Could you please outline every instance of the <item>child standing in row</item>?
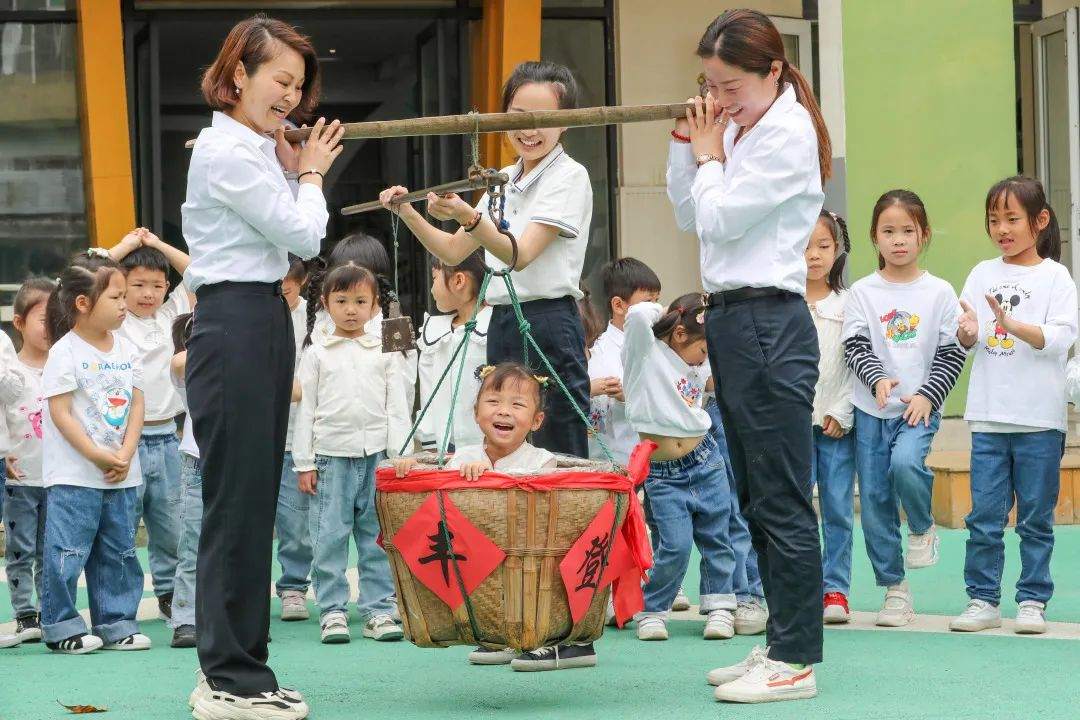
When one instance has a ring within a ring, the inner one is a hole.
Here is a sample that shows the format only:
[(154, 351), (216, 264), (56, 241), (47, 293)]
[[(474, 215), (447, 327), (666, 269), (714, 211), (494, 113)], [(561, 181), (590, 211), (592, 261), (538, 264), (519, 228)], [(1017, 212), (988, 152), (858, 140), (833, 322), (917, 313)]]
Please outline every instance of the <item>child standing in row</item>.
[(940, 423), (940, 409), (963, 368), (965, 354), (956, 341), (959, 304), (950, 284), (921, 269), (918, 261), (932, 234), (924, 204), (914, 192), (893, 189), (880, 196), (872, 212), (871, 237), (879, 255), (879, 271), (854, 283), (846, 306), (843, 333), (847, 363), (854, 373), (856, 465), (860, 483), (861, 518), (868, 553), (878, 585), (888, 588), (876, 625), (895, 627), (909, 624), (915, 616), (913, 596), (905, 577), (905, 565), (901, 545), (899, 509), (902, 503), (909, 525), (907, 569), (926, 567), (937, 563), (939, 542), (931, 511), (932, 475), (924, 462)]
[[(43, 372), (43, 476), (47, 497), (42, 604), (42, 636), (51, 651), (81, 655), (97, 649), (141, 650), (150, 648), (150, 639), (139, 633), (135, 615), (142, 595), (143, 573), (135, 551), (137, 489), (141, 482), (138, 447), (143, 421), (143, 379), (139, 349), (116, 333), (126, 318), (126, 280), (118, 265), (103, 251), (92, 250), (77, 257), (63, 273), (46, 306), (46, 327), (52, 345)], [(76, 607), (77, 582), (85, 568), (92, 622), (91, 635)]]
[[(477, 312), (476, 303), (486, 270), (482, 253), (476, 250), (457, 265), (448, 265), (437, 259), (433, 260), (431, 294), (438, 311), (446, 314), (426, 316), (417, 338), (418, 351), (417, 372), (419, 377), (421, 410), (430, 402), (417, 430), (417, 436), (424, 450), (437, 450), (443, 443), (448, 421), (453, 420), (446, 450), (452, 452), (456, 447), (480, 444), (483, 437), (473, 414), (480, 383), (476, 376), (476, 369), (486, 364), (487, 336), (492, 309), (485, 304)], [(462, 358), (454, 355), (464, 335), (466, 323), (476, 321), (464, 350), (464, 364), (460, 365)], [(433, 389), (452, 361), (453, 365), (436, 393)], [(457, 404), (452, 406), (454, 387), (458, 387)]]
[(972, 427), (971, 474), (972, 512), (964, 519), (969, 532), (964, 573), (969, 603), (961, 615), (950, 622), (952, 631), (977, 631), (1001, 626), (1000, 598), (1004, 551), (1003, 534), (1014, 499), (1017, 510), (1016, 534), (1020, 537), (1021, 574), (1017, 584), (1015, 632), (1034, 634), (1046, 632), (1045, 610), (1054, 590), (1049, 566), (1054, 544), (1054, 513), (1058, 495), (1067, 421), (1065, 394), (1065, 368), (1070, 348), (1077, 339), (1077, 295), (1075, 282), (1060, 261), (1061, 241), (1058, 225), (1038, 180), (1013, 176), (992, 186), (985, 201), (986, 231), (1001, 252), (1001, 257), (982, 262), (971, 271), (961, 295), (963, 310), (956, 338), (974, 354), (965, 418)]
[(392, 617), (394, 587), (386, 554), (376, 543), (379, 528), (375, 505), (374, 469), (386, 456), (399, 454), (410, 426), (405, 390), (406, 359), (403, 353), (382, 353), (381, 340), (364, 329), (377, 310), (378, 282), (370, 270), (348, 264), (331, 271), (321, 284), (321, 300), (336, 328), (324, 344), (312, 343), (305, 350), (299, 372), (301, 395), (293, 446), (293, 457), (300, 491), (316, 497), (309, 519), (313, 554), (312, 575), (317, 603), (319, 607), (322, 643), (345, 643), (351, 640), (347, 619), (349, 538), (353, 537), (357, 547), (360, 596), (357, 605), (363, 623), (363, 635), (378, 640), (398, 640), (404, 635)]
[(822, 209), (806, 250), (807, 274), (806, 298), (817, 332), (820, 353), (819, 377), (814, 396), (812, 480), (818, 487), (823, 534), (823, 554), (824, 623), (847, 623), (850, 619), (848, 596), (850, 592), (854, 513), (855, 444), (853, 434), (852, 375), (844, 361), (843, 324), (847, 296), (843, 276), (850, 244), (845, 221), (834, 213)]
[(180, 528), (176, 513), (180, 489), (180, 458), (176, 419), (185, 409), (171, 381), (169, 369), (173, 351), (171, 328), (176, 317), (191, 310), (191, 298), (183, 285), (168, 294), (170, 266), (182, 276), (191, 260), (185, 253), (165, 243), (143, 227), (126, 235), (108, 254), (123, 267), (127, 284), (127, 315), (117, 334), (137, 348), (143, 369), (145, 386), (145, 420), (139, 444), (139, 457), (143, 475), (136, 506), (136, 525), (144, 517), (148, 535), (148, 559), (160, 613), (166, 620), (171, 617)]
[(707, 358), (704, 328), (704, 308), (700, 294), (688, 294), (677, 299), (666, 311), (654, 302), (636, 304), (627, 311), (623, 357), (627, 420), (643, 439), (657, 443), (645, 484), (647, 513), (654, 532), (654, 566), (645, 589), (645, 610), (637, 616), (637, 635), (640, 640), (667, 640), (667, 616), (686, 571), (692, 544), (696, 544), (701, 552), (701, 613), (707, 616), (704, 639), (725, 639), (734, 636), (734, 611), (737, 605), (732, 583), (735, 561), (728, 539), (731, 505), (725, 461), (709, 431), (712, 421), (702, 405), (705, 386), (691, 369), (702, 366)]
[(47, 359), (50, 346), (45, 326), (45, 309), (49, 296), (55, 288), (54, 282), (45, 278), (32, 278), (23, 283), (14, 300), (14, 326), (21, 336), (22, 345), (12, 369), (19, 374), (22, 391), (14, 402), (5, 404), (3, 410), (11, 442), (6, 464), (7, 486), (3, 515), (6, 532), (6, 572), (16, 624), (15, 642), (39, 642), (41, 638), (40, 613), (47, 500), (42, 475), (42, 371)]
[[(15, 348), (10, 337), (4, 332), (0, 332), (0, 404), (5, 407), (16, 401), (23, 391), (22, 376), (17, 369), (17, 360)], [(0, 450), (6, 452), (9, 448), (6, 444), (8, 440), (8, 430), (2, 413), (0, 413)], [(4, 493), (0, 492), (0, 517), (3, 513), (4, 501)], [(5, 478), (0, 473), (0, 490), (5, 488)]]

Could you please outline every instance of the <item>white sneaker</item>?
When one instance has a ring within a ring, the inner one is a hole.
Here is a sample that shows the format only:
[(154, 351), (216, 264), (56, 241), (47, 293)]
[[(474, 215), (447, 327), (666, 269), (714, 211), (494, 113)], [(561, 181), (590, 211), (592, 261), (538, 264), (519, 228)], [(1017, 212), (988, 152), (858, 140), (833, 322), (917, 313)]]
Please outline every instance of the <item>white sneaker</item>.
[(684, 611), (689, 610), (691, 605), (688, 597), (681, 586), (680, 586), (671, 607), (671, 611)]
[(645, 641), (663, 641), (669, 638), (666, 621), (663, 617), (656, 615), (643, 615), (637, 621), (637, 639)]
[(735, 620), (733, 611), (725, 609), (709, 611), (703, 633), (703, 638), (707, 640), (720, 639), (728, 639), (734, 636), (735, 632), (734, 624)]
[(346, 614), (342, 612), (330, 612), (322, 618), (321, 625), (321, 642), (325, 644), (342, 644), (351, 642), (351, 637)]
[(950, 621), (949, 626), (950, 630), (961, 632), (976, 632), (988, 629), (1001, 627), (1001, 615), (1000, 608), (982, 600), (976, 599), (971, 599), (962, 613)]
[(882, 607), (877, 616), (876, 625), (886, 627), (901, 627), (911, 623), (915, 616), (913, 597), (907, 582), (903, 580), (900, 584), (888, 587)]
[(0, 634), (0, 649), (11, 648), (19, 646), (23, 640), (16, 634)]
[(280, 617), (282, 621), (301, 621), (308, 620), (310, 617), (307, 601), (306, 594), (297, 590), (287, 590), (281, 593), (281, 601), (282, 607)]
[(765, 632), (767, 622), (769, 615), (768, 608), (759, 601), (755, 600), (748, 602), (740, 601), (734, 615), (734, 625), (735, 633), (739, 635), (757, 635)]
[(812, 665), (798, 670), (786, 663), (765, 658), (762, 662), (740, 678), (719, 686), (714, 692), (716, 699), (721, 701), (743, 703), (759, 703), (813, 698), (817, 695), (816, 682)]
[(478, 647), (468, 655), (468, 660), (471, 664), (478, 665), (507, 665), (522, 654), (521, 652), (510, 648), (506, 648), (498, 650), (493, 650), (482, 647)]
[(1015, 622), (1015, 633), (1020, 634), (1044, 634), (1047, 630), (1045, 616), (1045, 604), (1037, 601), (1024, 601), (1019, 604)]
[(908, 534), (908, 550), (905, 564), (907, 569), (915, 569), (933, 566), (938, 562), (940, 541), (936, 529), (936, 525), (932, 525), (926, 533), (920, 535)]
[[(199, 699), (205, 697), (209, 697), (212, 691), (201, 668), (196, 670), (196, 684), (189, 696), (188, 703), (189, 708), (194, 709)], [(297, 691), (288, 688), (280, 687), (278, 692), (285, 696), (294, 703), (298, 703), (303, 702), (301, 694)]]
[(192, 712), (193, 717), (197, 720), (302, 720), (308, 717), (309, 709), (298, 692), (279, 690), (275, 692), (262, 693), (253, 697), (245, 697), (233, 695), (224, 691), (208, 689), (196, 699)]
[(370, 638), (380, 641), (396, 641), (403, 638), (403, 630), (393, 619), (390, 614), (380, 614), (372, 617), (365, 624), (362, 631), (364, 637)]
[(103, 643), (102, 650), (125, 651), (134, 651), (149, 650), (152, 645), (150, 638), (140, 633), (136, 633), (111, 643)]
[(717, 686), (737, 680), (748, 673), (767, 658), (768, 647), (755, 646), (744, 660), (734, 665), (717, 668), (707, 673), (707, 680), (709, 684)]

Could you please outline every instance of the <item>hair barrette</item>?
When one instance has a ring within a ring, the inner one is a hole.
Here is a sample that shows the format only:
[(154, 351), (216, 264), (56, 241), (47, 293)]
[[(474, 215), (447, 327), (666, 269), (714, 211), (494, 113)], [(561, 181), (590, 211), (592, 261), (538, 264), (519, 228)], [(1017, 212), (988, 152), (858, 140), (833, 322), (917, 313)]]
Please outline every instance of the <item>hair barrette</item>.
[(86, 252), (88, 257), (96, 257), (102, 259), (108, 259), (111, 257), (107, 249), (99, 247), (92, 247), (88, 248)]

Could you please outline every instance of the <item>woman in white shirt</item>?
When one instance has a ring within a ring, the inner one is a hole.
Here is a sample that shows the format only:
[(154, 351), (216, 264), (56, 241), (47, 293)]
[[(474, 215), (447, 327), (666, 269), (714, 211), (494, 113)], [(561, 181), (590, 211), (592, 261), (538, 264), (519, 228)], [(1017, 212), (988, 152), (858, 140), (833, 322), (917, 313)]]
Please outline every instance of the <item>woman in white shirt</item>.
[[(294, 365), (294, 337), (280, 282), (289, 268), (289, 251), (307, 259), (318, 253), (328, 219), (322, 179), (341, 150), (340, 124), (317, 121), (302, 150), (285, 142), (282, 126), (287, 116), (309, 114), (318, 102), (319, 76), (316, 54), (309, 41), (286, 23), (259, 16), (237, 23), (201, 82), (204, 96), (214, 111), (212, 126), (204, 129), (196, 141), (189, 170), (186, 200), (182, 208), (183, 230), (192, 258), (184, 280), (197, 297), (193, 334), (188, 344), (187, 391), (203, 476), (204, 513), (197, 576), (198, 651), (203, 672), (192, 698), (202, 718), (232, 717), (240, 710), (255, 715), (273, 707), (279, 718), (304, 718), (309, 710), (298, 693), (280, 689), (274, 674), (266, 664), (273, 527), (284, 453)], [(290, 186), (285, 173), (294, 173), (299, 185)]]
[[(743, 510), (751, 530), (771, 616), (767, 631), (768, 654), (758, 651), (737, 665), (709, 673), (719, 700), (743, 702), (805, 698), (817, 695), (812, 665), (822, 659), (822, 576), (817, 521), (811, 500), (812, 416), (814, 389), (818, 375), (818, 349), (813, 322), (804, 300), (806, 273), (804, 250), (823, 203), (822, 181), (829, 175), (831, 153), (827, 132), (807, 80), (786, 60), (781, 36), (769, 19), (756, 11), (732, 10), (713, 20), (697, 47), (707, 80), (708, 96), (693, 99), (694, 110), (677, 123), (669, 155), (668, 190), (681, 229), (695, 229), (700, 239), (702, 280), (707, 296), (706, 329), (711, 363)], [(775, 674), (785, 682), (769, 682)]]

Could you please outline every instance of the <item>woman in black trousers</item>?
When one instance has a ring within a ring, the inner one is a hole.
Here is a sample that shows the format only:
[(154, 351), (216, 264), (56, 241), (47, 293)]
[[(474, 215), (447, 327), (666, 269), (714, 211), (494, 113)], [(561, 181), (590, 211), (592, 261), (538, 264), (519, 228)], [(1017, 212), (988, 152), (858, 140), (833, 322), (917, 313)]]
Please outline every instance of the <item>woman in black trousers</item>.
[(328, 217), (322, 186), (323, 177), (340, 151), (340, 123), (317, 122), (302, 150), (285, 142), (281, 126), (289, 115), (307, 116), (318, 102), (319, 84), (316, 54), (309, 41), (288, 24), (258, 16), (235, 25), (202, 82), (203, 93), (214, 112), (212, 125), (201, 132), (192, 154), (182, 226), (192, 260), (184, 279), (197, 296), (192, 337), (189, 341), (186, 384), (195, 439), (200, 450), (204, 507), (197, 571), (196, 621), (201, 672), (190, 699), (195, 717), (205, 720), (230, 717), (239, 709), (248, 717), (304, 718), (309, 710), (298, 692), (280, 689), (273, 671), (267, 666), (272, 542), (295, 359), (290, 314), (281, 290), (290, 252), (308, 259), (319, 252)]

